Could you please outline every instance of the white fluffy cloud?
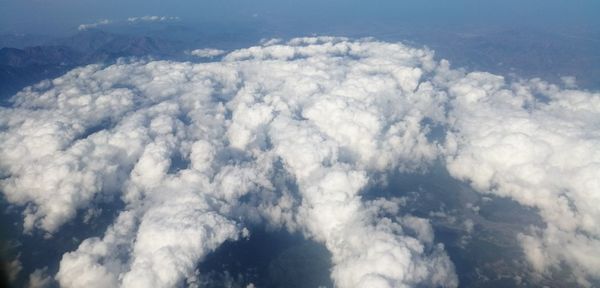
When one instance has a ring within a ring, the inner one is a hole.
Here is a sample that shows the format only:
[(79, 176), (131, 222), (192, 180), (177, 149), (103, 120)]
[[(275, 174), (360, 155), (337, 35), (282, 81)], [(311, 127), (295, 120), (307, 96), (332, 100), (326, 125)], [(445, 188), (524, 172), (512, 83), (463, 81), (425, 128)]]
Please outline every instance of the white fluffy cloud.
[[(219, 62), (206, 63), (148, 62), (121, 62), (107, 67), (93, 65), (74, 70), (57, 79), (25, 89), (14, 98), (14, 107), (0, 109), (0, 150), (1, 188), (9, 202), (25, 206), (24, 225), (28, 232), (39, 228), (51, 234), (94, 203), (120, 196), (126, 206), (103, 236), (84, 240), (77, 250), (64, 254), (56, 278), (64, 287), (115, 286), (140, 287), (173, 287), (196, 275), (195, 265), (225, 241), (246, 235), (245, 225), (254, 221), (298, 231), (324, 244), (333, 256), (332, 278), (338, 287), (457, 286), (457, 278), (442, 245), (436, 244), (428, 220), (402, 214), (402, 207), (385, 199), (365, 202), (360, 196), (375, 175), (395, 170), (406, 172), (422, 171), (442, 156), (452, 176), (470, 181), (477, 190), (511, 197), (525, 205), (537, 207), (548, 226), (521, 237), (529, 259), (540, 272), (563, 261), (572, 267), (582, 283), (596, 274), (600, 266), (594, 253), (600, 235), (597, 226), (600, 185), (598, 143), (599, 96), (585, 91), (564, 90), (537, 80), (510, 84), (494, 74), (453, 71), (446, 61), (436, 62), (431, 51), (376, 41), (324, 37), (294, 39), (286, 43), (273, 42), (229, 53)], [(431, 122), (447, 126), (446, 143), (438, 143), (427, 138)], [(293, 181), (298, 191), (286, 189), (285, 181)], [(254, 199), (250, 206), (241, 199)], [(538, 94), (544, 95), (544, 101), (536, 100)]]
[(600, 135), (597, 129), (600, 117), (600, 94), (575, 90), (563, 90), (538, 80), (508, 84), (501, 77), (484, 73), (469, 73), (450, 83), (449, 90), (453, 97), (449, 121), (453, 131), (448, 134), (448, 169), (453, 176), (467, 180), (478, 190), (512, 198), (524, 205), (536, 207), (546, 223), (547, 227), (533, 231), (533, 235), (521, 235), (524, 251), (535, 269), (541, 272), (566, 264), (571, 267), (581, 284), (587, 284), (586, 277), (600, 278), (599, 268), (600, 230), (598, 224), (600, 216)]

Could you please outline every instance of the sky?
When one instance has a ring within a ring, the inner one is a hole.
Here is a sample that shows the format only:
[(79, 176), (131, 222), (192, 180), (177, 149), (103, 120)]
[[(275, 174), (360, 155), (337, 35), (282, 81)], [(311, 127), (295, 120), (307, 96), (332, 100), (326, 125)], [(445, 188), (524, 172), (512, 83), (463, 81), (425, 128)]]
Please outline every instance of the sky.
[(582, 0), (568, 1), (554, 0), (544, 1), (540, 0), (522, 1), (510, 0), (502, 1), (488, 0), (484, 1), (466, 0), (447, 1), (443, 0), (433, 0), (419, 1), (414, 0), (400, 1), (383, 0), (373, 1), (340, 0), (318, 1), (244, 1), (240, 0), (206, 1), (179, 0), (173, 1), (144, 1), (38, 0), (1, 0), (0, 5), (0, 31), (7, 33), (63, 34), (75, 31), (78, 24), (94, 22), (104, 19), (121, 20), (131, 17), (149, 15), (162, 15), (176, 17), (188, 22), (207, 22), (254, 21), (258, 20), (280, 22), (293, 21), (295, 25), (340, 25), (349, 21), (367, 22), (390, 21), (404, 25), (471, 26), (518, 26), (523, 25), (543, 27), (559, 27), (574, 26), (592, 28), (600, 26), (596, 11), (600, 11), (600, 2), (591, 0)]

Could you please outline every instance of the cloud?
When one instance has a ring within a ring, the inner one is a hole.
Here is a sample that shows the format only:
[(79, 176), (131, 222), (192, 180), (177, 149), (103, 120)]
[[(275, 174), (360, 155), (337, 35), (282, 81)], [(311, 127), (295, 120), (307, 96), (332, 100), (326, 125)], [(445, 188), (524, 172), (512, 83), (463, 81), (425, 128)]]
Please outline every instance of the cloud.
[[(246, 226), (261, 223), (298, 232), (323, 244), (332, 253), (332, 279), (338, 287), (458, 286), (454, 267), (441, 244), (436, 243), (429, 220), (408, 215), (401, 202), (390, 199), (363, 200), (362, 192), (375, 181), (373, 176), (395, 171), (411, 173), (425, 171), (441, 158), (452, 176), (469, 182), (477, 191), (511, 197), (522, 204), (538, 208), (547, 225), (520, 237), (531, 264), (541, 273), (564, 262), (571, 267), (583, 285), (600, 270), (594, 254), (600, 235), (595, 222), (600, 212), (596, 191), (600, 191), (597, 122), (600, 105), (598, 93), (562, 89), (539, 80), (506, 83), (502, 77), (482, 72), (468, 73), (450, 68), (447, 61), (435, 62), (432, 51), (412, 48), (401, 44), (328, 37), (318, 37), (266, 42), (262, 45), (233, 51), (218, 62), (198, 63), (121, 61), (109, 66), (93, 65), (75, 69), (59, 78), (30, 87), (15, 95), (13, 107), (0, 109), (0, 150), (1, 188), (9, 202), (24, 206), (24, 226), (28, 232), (38, 228), (51, 234), (96, 203), (120, 197), (126, 205), (104, 235), (84, 240), (77, 249), (63, 255), (56, 279), (64, 287), (172, 287), (198, 277), (195, 265), (224, 242), (247, 236)], [(443, 144), (429, 138), (430, 123), (445, 127)]]
[(576, 77), (572, 76), (564, 76), (560, 78), (562, 82), (565, 86), (567, 88), (577, 88), (577, 82)]
[(9, 283), (13, 283), (17, 280), (19, 273), (23, 270), (23, 266), (21, 261), (20, 260), (20, 255), (17, 255), (12, 261), (8, 262), (8, 261), (1, 266), (6, 270), (2, 272), (7, 274), (4, 275), (9, 279), (7, 279)]
[(204, 58), (210, 58), (222, 55), (226, 53), (226, 51), (218, 49), (205, 48), (203, 49), (197, 49), (190, 51), (188, 51), (188, 54), (191, 55)]
[(596, 222), (600, 217), (598, 194), (600, 190), (600, 136), (595, 128), (600, 118), (600, 94), (585, 91), (565, 90), (536, 79), (517, 83), (506, 83), (502, 77), (484, 73), (469, 73), (449, 83), (452, 107), (449, 119), (453, 131), (448, 134), (446, 147), (450, 150), (447, 159), (449, 172), (455, 177), (470, 181), (473, 187), (482, 192), (511, 198), (524, 205), (536, 207), (546, 223), (547, 228), (534, 228), (531, 235), (521, 235), (523, 249), (535, 269), (542, 273), (566, 263), (572, 269), (580, 284), (586, 285), (589, 277), (599, 279), (600, 264), (596, 252), (600, 247), (600, 230)]
[[(404, 235), (401, 221), (394, 218), (378, 218), (360, 198), (360, 193), (369, 180), (368, 173), (396, 168), (410, 171), (422, 169), (437, 157), (437, 145), (428, 142), (421, 121), (425, 116), (436, 120), (443, 115), (440, 94), (431, 93), (428, 85), (417, 87), (421, 75), (433, 67), (432, 53), (395, 44), (330, 38), (305, 38), (285, 44), (251, 48), (230, 53), (224, 62), (201, 64), (166, 62), (119, 63), (108, 67), (90, 66), (74, 70), (62, 77), (25, 90), (15, 97), (15, 107), (3, 111), (7, 129), (2, 134), (4, 172), (10, 176), (1, 183), (10, 202), (28, 205), (24, 225), (28, 230), (39, 228), (52, 233), (96, 200), (118, 195), (126, 202), (126, 208), (102, 238), (88, 238), (75, 250), (64, 255), (56, 278), (65, 287), (120, 285), (170, 287), (193, 275), (196, 263), (226, 240), (235, 239), (244, 231), (240, 216), (299, 230), (325, 244), (333, 254), (335, 264), (333, 278), (340, 286), (373, 285), (410, 285), (418, 283), (453, 286), (457, 283), (452, 264), (441, 248), (433, 243)], [(281, 163), (289, 176), (299, 186), (298, 196), (278, 192), (276, 163)], [(242, 209), (241, 197), (248, 194), (257, 195), (261, 211)], [(177, 171), (172, 168), (175, 154), (188, 162)], [(428, 222), (421, 222), (422, 229), (428, 230)], [(385, 265), (377, 264), (380, 258), (387, 259)]]
[(113, 21), (108, 19), (103, 19), (96, 22), (87, 24), (82, 24), (78, 26), (78, 30), (82, 31), (87, 30), (93, 28), (97, 28), (98, 26), (102, 26), (107, 25), (113, 23)]
[(115, 23), (127, 23), (134, 24), (138, 23), (159, 22), (166, 22), (179, 21), (181, 18), (174, 16), (155, 16), (145, 15), (147, 16), (135, 17), (129, 17), (126, 21), (122, 20), (102, 19), (98, 21), (93, 23), (81, 24), (77, 27), (79, 31), (83, 31)]
[(160, 22), (173, 21), (177, 21), (181, 18), (173, 16), (155, 16), (145, 15), (147, 16), (135, 17), (130, 17), (126, 20), (131, 23), (148, 22)]
[(48, 269), (49, 268), (45, 267), (44, 268), (35, 270), (30, 274), (27, 286), (25, 287), (32, 288), (42, 288), (49, 287), (53, 284), (53, 280), (51, 276), (49, 275), (48, 274)]

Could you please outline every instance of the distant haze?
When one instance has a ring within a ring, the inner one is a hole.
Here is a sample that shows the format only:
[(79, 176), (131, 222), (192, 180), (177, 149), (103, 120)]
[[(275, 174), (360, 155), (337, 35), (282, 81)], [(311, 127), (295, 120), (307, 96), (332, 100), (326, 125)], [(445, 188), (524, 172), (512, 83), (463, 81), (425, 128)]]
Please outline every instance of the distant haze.
[(274, 21), (290, 28), (295, 26), (318, 27), (341, 25), (347, 22), (368, 24), (383, 21), (391, 22), (400, 25), (468, 26), (491, 25), (507, 26), (576, 27), (599, 27), (600, 21), (596, 15), (600, 8), (600, 2), (591, 0), (571, 1), (548, 0), (518, 1), (514, 0), (502, 1), (485, 1), (465, 0), (449, 1), (441, 0), (419, 1), (414, 0), (404, 1), (342, 1), (338, 0), (326, 1), (246, 1), (236, 0), (214, 1), (202, 1), (180, 0), (171, 1), (149, 0), (118, 1), (62, 0), (45, 1), (33, 0), (1, 0), (0, 5), (0, 33), (66, 34), (75, 31), (79, 25), (104, 20), (126, 20), (131, 17), (140, 17), (151, 15), (178, 17), (187, 22)]

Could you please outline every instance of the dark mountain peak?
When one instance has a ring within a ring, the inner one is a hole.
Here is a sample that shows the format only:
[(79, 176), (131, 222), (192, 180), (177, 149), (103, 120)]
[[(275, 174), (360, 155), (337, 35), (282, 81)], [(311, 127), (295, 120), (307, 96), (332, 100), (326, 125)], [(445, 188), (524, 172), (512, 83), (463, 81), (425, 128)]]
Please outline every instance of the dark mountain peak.
[(66, 38), (55, 40), (51, 44), (66, 46), (78, 51), (85, 52), (93, 51), (98, 49), (110, 42), (123, 36), (121, 36), (98, 29), (86, 29), (88, 30), (81, 31), (72, 36)]

